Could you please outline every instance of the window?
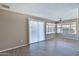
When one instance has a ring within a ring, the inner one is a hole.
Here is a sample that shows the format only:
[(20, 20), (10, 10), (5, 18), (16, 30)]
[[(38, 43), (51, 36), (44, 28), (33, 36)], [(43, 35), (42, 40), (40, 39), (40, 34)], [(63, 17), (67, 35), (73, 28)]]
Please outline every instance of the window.
[(70, 29), (72, 34), (76, 34), (76, 22), (72, 22), (71, 25)]
[(55, 32), (55, 24), (51, 23), (47, 23), (46, 26), (46, 34), (56, 33)]
[(62, 33), (62, 25), (61, 24), (57, 24), (57, 33)]
[(70, 32), (70, 24), (65, 24), (63, 25), (62, 26), (62, 30), (64, 34), (69, 34)]
[(72, 22), (68, 23), (62, 24), (62, 29), (61, 29), (64, 34), (76, 34), (76, 22)]

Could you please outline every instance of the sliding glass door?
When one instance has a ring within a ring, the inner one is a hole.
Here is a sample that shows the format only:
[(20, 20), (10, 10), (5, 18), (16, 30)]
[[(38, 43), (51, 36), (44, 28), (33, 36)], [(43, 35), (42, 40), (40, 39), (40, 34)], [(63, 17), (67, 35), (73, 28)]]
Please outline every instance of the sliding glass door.
[(37, 28), (38, 26), (36, 21), (29, 21), (29, 43), (33, 43), (39, 41), (37, 40), (38, 34), (37, 36), (38, 32), (37, 30), (39, 29)]
[(33, 43), (45, 40), (44, 27), (44, 22), (41, 21), (29, 20), (29, 43)]
[(41, 41), (45, 40), (45, 33), (44, 29), (45, 31), (44, 22), (39, 22), (38, 25), (38, 33), (39, 31), (38, 35), (39, 41)]

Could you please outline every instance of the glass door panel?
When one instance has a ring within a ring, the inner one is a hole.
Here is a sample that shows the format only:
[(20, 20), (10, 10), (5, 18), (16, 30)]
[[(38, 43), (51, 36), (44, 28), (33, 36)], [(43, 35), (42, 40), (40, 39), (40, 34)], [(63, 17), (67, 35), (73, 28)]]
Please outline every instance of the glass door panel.
[(29, 43), (33, 43), (38, 42), (38, 38), (37, 40), (38, 34), (38, 27), (37, 29), (38, 25), (36, 24), (39, 24), (35, 21), (29, 21)]
[(39, 22), (38, 28), (39, 32), (38, 30), (39, 34), (38, 35), (39, 41), (41, 41), (45, 40), (45, 33), (44, 29), (45, 31), (44, 26), (44, 22)]
[(38, 42), (44, 40), (45, 40), (44, 27), (44, 22), (40, 21), (39, 23), (39, 21), (29, 20), (29, 43), (33, 43)]

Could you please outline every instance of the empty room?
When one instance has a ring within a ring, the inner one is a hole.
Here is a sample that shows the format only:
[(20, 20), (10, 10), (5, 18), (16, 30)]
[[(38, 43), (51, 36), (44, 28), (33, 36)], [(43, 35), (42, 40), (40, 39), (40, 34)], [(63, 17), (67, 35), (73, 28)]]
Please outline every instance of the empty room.
[(0, 56), (79, 56), (79, 21), (78, 12), (79, 4), (77, 3), (0, 3)]

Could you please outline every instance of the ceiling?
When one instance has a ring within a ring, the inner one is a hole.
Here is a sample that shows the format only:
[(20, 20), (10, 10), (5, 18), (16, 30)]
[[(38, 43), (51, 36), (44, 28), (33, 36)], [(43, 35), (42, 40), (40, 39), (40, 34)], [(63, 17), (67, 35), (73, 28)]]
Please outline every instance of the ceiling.
[(61, 20), (71, 19), (79, 17), (78, 16), (78, 8), (79, 4), (73, 3), (5, 3), (5, 4), (10, 6), (15, 9), (22, 10), (24, 13), (32, 15), (41, 17), (46, 18), (57, 21), (58, 20), (61, 18), (63, 19)]

